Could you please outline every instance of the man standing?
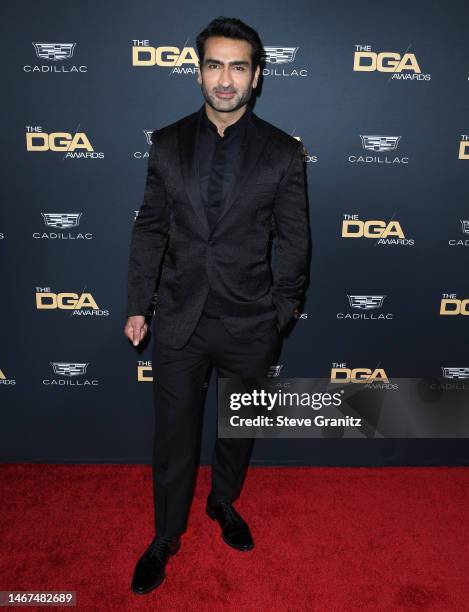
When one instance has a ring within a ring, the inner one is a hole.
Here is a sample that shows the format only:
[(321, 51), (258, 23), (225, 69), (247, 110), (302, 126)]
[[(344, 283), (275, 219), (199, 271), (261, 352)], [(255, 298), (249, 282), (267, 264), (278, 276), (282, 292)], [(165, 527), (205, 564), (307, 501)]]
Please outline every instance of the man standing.
[[(153, 486), (156, 535), (136, 565), (131, 588), (135, 593), (146, 594), (164, 581), (167, 559), (180, 548), (181, 534), (186, 530), (196, 471), (197, 432), (200, 421), (199, 407), (204, 380), (211, 363), (217, 368), (219, 377), (266, 377), (281, 333), (293, 317), (304, 296), (309, 238), (302, 144), (284, 132), (256, 116), (247, 105), (258, 82), (263, 49), (258, 33), (239, 19), (219, 17), (197, 36), (199, 71), (197, 77), (206, 103), (196, 112), (153, 132), (143, 204), (134, 223), (130, 251), (126, 335), (136, 347), (148, 332), (147, 316), (152, 316), (154, 291), (159, 287), (154, 315), (152, 364), (154, 381), (155, 429), (153, 460)], [(206, 504), (207, 515), (219, 523), (225, 543), (244, 552), (255, 546), (249, 527), (232, 505), (240, 493), (255, 440), (217, 438), (213, 454), (211, 491)], [(269, 258), (272, 230), (275, 237), (274, 270), (270, 265)]]

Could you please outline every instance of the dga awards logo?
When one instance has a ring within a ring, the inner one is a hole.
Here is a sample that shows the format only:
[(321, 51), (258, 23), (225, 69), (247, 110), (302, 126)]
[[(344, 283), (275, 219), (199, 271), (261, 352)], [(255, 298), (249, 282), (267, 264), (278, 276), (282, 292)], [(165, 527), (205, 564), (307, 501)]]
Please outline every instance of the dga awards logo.
[(362, 45), (356, 44), (353, 59), (353, 72), (364, 72), (368, 73), (373, 72), (383, 73), (389, 76), (389, 80), (400, 81), (431, 81), (431, 75), (422, 73), (416, 54), (410, 52), (411, 45), (402, 53), (390, 51), (383, 51), (377, 52), (373, 51), (371, 45)]
[[(469, 238), (460, 238), (456, 239), (451, 239), (447, 242), (449, 246), (465, 247), (469, 246)], [(469, 219), (460, 219), (460, 229), (462, 234), (469, 235)]]
[(145, 150), (141, 151), (134, 151), (133, 156), (136, 159), (147, 159), (149, 156), (149, 147), (152, 145), (151, 136), (154, 130), (149, 130), (143, 129), (143, 133), (145, 137), (146, 146)]
[(150, 359), (145, 361), (137, 361), (137, 382), (153, 382), (152, 363)]
[(88, 316), (96, 317), (109, 316), (109, 310), (104, 310), (99, 307), (94, 297), (91, 293), (60, 292), (56, 293), (51, 291), (50, 287), (35, 287), (35, 297), (36, 309), (41, 311), (48, 310), (57, 310), (68, 311), (69, 315), (85, 317)]
[(303, 147), (303, 157), (305, 162), (308, 163), (316, 162), (319, 160), (318, 159), (317, 155), (309, 155), (304, 144), (299, 136), (295, 136), (292, 134), (290, 135), (297, 140), (302, 143)]
[(84, 132), (45, 132), (41, 126), (26, 126), (26, 132), (25, 136), (26, 142), (26, 151), (33, 153), (42, 153), (57, 152), (63, 154), (62, 159), (100, 159), (104, 158), (104, 153), (95, 151), (89, 136)]
[(348, 383), (362, 384), (367, 388), (394, 390), (398, 390), (398, 384), (390, 382), (387, 372), (384, 368), (377, 368), (359, 367), (349, 368), (346, 362), (341, 363), (333, 362), (330, 373), (330, 382), (333, 383), (350, 384)]
[(44, 386), (55, 386), (68, 388), (75, 387), (81, 387), (85, 388), (90, 387), (95, 387), (99, 385), (99, 380), (87, 378), (85, 376), (89, 363), (90, 362), (50, 362), (53, 373), (53, 377), (42, 380)]
[(443, 316), (469, 316), (469, 298), (458, 298), (456, 293), (443, 293), (440, 303), (440, 309), (439, 314)]
[(374, 240), (374, 244), (389, 246), (414, 246), (414, 239), (406, 236), (400, 222), (396, 220), (361, 220), (357, 214), (348, 214), (344, 213), (341, 230), (341, 237), (347, 239), (369, 239)]
[(298, 320), (304, 320), (308, 319), (308, 313), (306, 312), (295, 312), (293, 316), (293, 318), (297, 319)]
[[(71, 230), (79, 226), (82, 213), (51, 213), (41, 212), (44, 224), (48, 228), (52, 228), (55, 230)], [(93, 239), (93, 234), (88, 232), (72, 231), (45, 231), (41, 232), (35, 232), (31, 235), (36, 239), (55, 240), (89, 240)]]
[(284, 77), (308, 77), (308, 70), (304, 68), (298, 68), (294, 63), (299, 47), (264, 46), (263, 49), (263, 54), (262, 58), (266, 62), (263, 71), (263, 76)]
[(462, 133), (461, 138), (461, 139), (459, 143), (459, 150), (458, 159), (466, 160), (469, 159), (469, 136)]
[(9, 378), (4, 372), (4, 371), (0, 369), (0, 385), (8, 386), (12, 386), (16, 385), (16, 380), (14, 379)]
[(350, 311), (340, 312), (336, 313), (336, 318), (346, 320), (390, 320), (394, 318), (394, 314), (390, 312), (383, 312), (381, 311), (386, 295), (371, 295), (347, 294)]
[(23, 71), (29, 73), (84, 73), (88, 70), (87, 66), (70, 63), (66, 62), (73, 57), (76, 45), (76, 43), (62, 43), (40, 42), (32, 42), (37, 60), (44, 60), (48, 63), (38, 62), (33, 65), (23, 65)]
[[(396, 164), (400, 165), (409, 163), (409, 157), (390, 153), (397, 150), (401, 136), (387, 135), (360, 135), (361, 142), (363, 150), (372, 152), (372, 154), (349, 155), (348, 160), (351, 163), (379, 164), (390, 165)], [(379, 154), (385, 153), (384, 156)]]
[[(137, 361), (137, 382), (153, 382), (153, 378), (152, 361), (150, 360), (143, 361)], [(208, 381), (203, 381), (201, 388), (202, 390), (206, 390), (208, 386)]]
[(185, 46), (181, 48), (173, 45), (155, 46), (151, 45), (149, 40), (144, 39), (142, 40), (135, 39), (131, 41), (132, 45), (131, 50), (131, 66), (139, 68), (170, 68), (170, 74), (186, 75), (187, 74), (195, 74), (199, 64), (199, 60), (194, 47)]

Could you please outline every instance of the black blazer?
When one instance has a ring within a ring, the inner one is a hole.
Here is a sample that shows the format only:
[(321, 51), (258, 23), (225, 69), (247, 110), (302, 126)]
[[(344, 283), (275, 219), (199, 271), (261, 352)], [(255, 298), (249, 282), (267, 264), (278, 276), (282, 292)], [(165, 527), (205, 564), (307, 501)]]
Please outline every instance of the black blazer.
[[(143, 203), (133, 225), (129, 261), (127, 315), (153, 315), (153, 295), (157, 289), (154, 333), (158, 340), (175, 348), (181, 348), (189, 338), (196, 326), (211, 285), (222, 305), (224, 325), (240, 342), (248, 342), (260, 337), (277, 323), (281, 331), (286, 326), (304, 297), (310, 234), (308, 228), (307, 199), (302, 144), (288, 134), (252, 113), (247, 125), (246, 140), (241, 152), (240, 164), (234, 186), (223, 204), (218, 221), (210, 233), (201, 196), (195, 161), (195, 150), (198, 122), (203, 105), (199, 110), (152, 133)], [(270, 265), (271, 230), (274, 235), (274, 252), (273, 271)]]

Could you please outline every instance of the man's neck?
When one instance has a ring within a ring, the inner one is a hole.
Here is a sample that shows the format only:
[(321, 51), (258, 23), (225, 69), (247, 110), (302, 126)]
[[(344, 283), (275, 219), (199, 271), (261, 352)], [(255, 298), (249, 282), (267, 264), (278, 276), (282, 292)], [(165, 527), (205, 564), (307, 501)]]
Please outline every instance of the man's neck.
[(222, 136), (224, 135), (224, 130), (230, 125), (231, 125), (240, 119), (246, 111), (248, 105), (246, 104), (232, 112), (218, 112), (205, 102), (205, 108), (207, 116), (216, 126), (219, 134)]

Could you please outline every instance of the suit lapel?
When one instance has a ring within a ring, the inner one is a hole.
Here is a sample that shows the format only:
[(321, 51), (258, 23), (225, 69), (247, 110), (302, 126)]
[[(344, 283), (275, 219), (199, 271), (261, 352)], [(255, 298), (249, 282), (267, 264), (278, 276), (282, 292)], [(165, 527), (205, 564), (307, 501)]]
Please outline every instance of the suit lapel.
[[(204, 237), (209, 238), (210, 230), (200, 189), (196, 155), (196, 147), (198, 139), (199, 120), (203, 107), (199, 111), (191, 115), (179, 125), (179, 154), (184, 184), (188, 198), (195, 212), (201, 223), (200, 229)], [(222, 218), (228, 211), (234, 203), (241, 190), (255, 166), (267, 141), (264, 131), (256, 115), (252, 112), (250, 119), (246, 125), (246, 130), (237, 164), (236, 177), (231, 190), (224, 202), (217, 221), (213, 229), (213, 232)]]
[(201, 230), (205, 238), (209, 236), (209, 227), (200, 189), (197, 165), (196, 152), (196, 148), (198, 136), (200, 109), (198, 113), (194, 113), (185, 121), (179, 125), (179, 153), (182, 173), (185, 187), (188, 198), (193, 208), (201, 223)]

